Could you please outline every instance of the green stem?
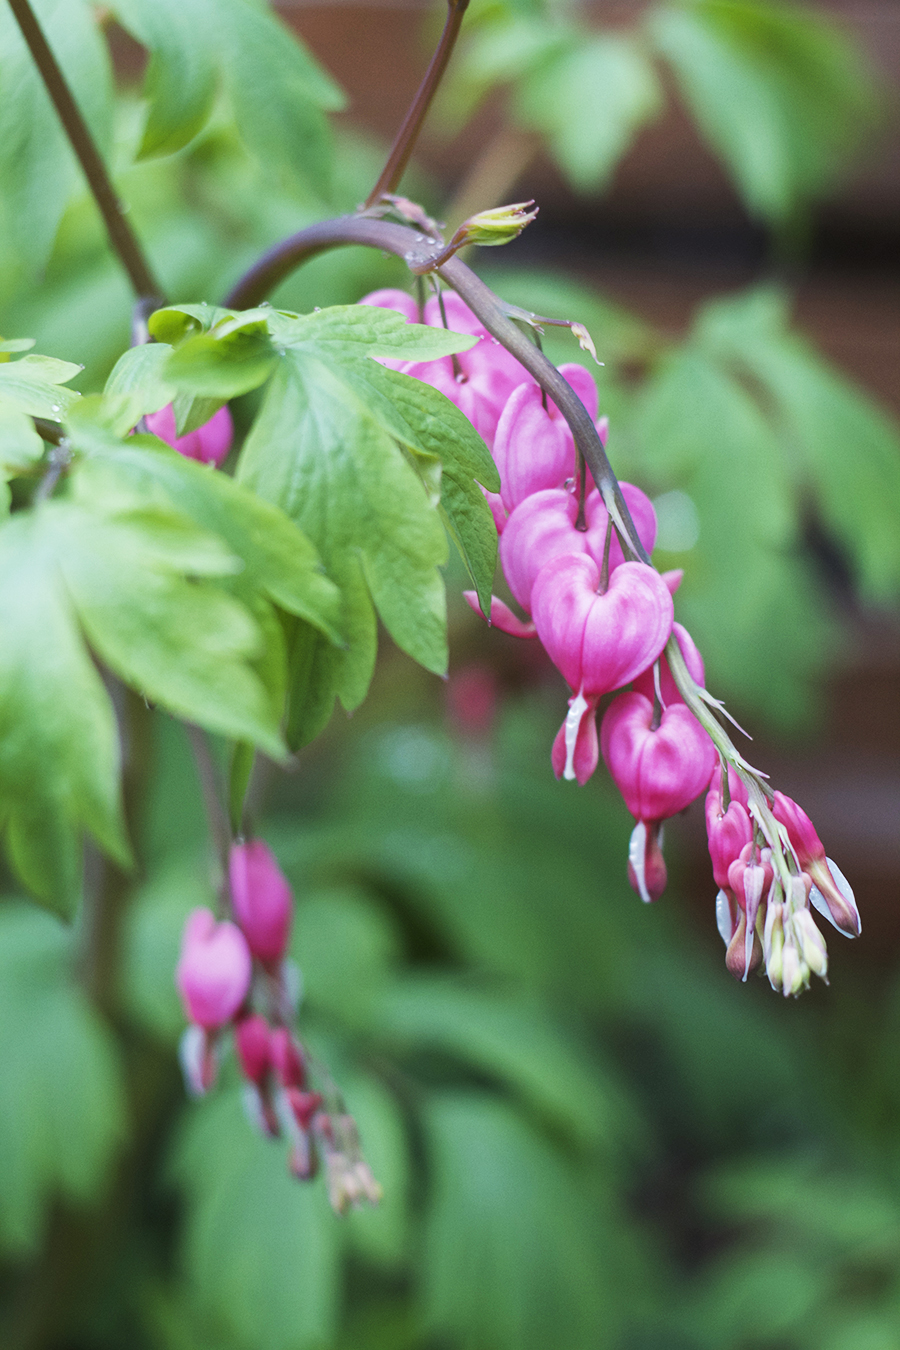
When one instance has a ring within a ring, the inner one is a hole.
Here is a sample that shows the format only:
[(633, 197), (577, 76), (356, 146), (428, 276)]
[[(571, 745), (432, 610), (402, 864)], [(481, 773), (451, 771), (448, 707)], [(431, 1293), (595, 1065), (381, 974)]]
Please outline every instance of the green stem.
[(27, 0), (9, 0), (9, 4), (50, 98), (55, 106), (70, 144), (82, 167), (90, 189), (102, 216), (112, 245), (128, 275), (136, 296), (161, 299), (163, 292), (151, 271), (136, 237), (126, 219), (92, 135), (77, 105), (61, 69)]
[(448, 14), (440, 40), (418, 91), (395, 138), (387, 161), (377, 182), (365, 202), (366, 210), (378, 203), (385, 194), (394, 192), (402, 177), (424, 121), (452, 54), (469, 0), (448, 0)]

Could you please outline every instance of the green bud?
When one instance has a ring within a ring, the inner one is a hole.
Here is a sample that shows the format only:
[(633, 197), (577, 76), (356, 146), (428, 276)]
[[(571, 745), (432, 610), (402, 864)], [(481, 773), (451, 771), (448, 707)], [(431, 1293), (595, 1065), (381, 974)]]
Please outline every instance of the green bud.
[(533, 200), (495, 208), (479, 213), (467, 219), (461, 226), (454, 238), (463, 235), (465, 244), (476, 244), (482, 246), (498, 246), (506, 244), (516, 238), (529, 223), (534, 220), (537, 214), (537, 208), (530, 210), (534, 205)]

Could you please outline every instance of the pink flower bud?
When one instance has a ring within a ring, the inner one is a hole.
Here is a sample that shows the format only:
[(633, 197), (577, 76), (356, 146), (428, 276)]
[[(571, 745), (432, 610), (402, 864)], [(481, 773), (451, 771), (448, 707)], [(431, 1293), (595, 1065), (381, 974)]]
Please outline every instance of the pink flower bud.
[(176, 983), (190, 1021), (208, 1030), (223, 1026), (233, 1018), (243, 1003), (249, 990), (252, 970), (252, 960), (245, 937), (236, 925), (227, 921), (218, 924), (211, 910), (197, 907), (187, 918), (183, 935), (181, 952), (176, 972)]
[(670, 633), (673, 620), (673, 600), (660, 576), (652, 568), (640, 563), (623, 563), (611, 574), (607, 591), (599, 595), (600, 570), (592, 558), (584, 555), (551, 559), (539, 573), (532, 591), (533, 617), (543, 645), (574, 692), (581, 692), (588, 701), (628, 683), (658, 656)]
[(636, 820), (659, 820), (669, 818), (687, 807), (708, 784), (715, 762), (715, 750), (710, 738), (683, 703), (672, 703), (664, 710), (658, 728), (652, 728), (653, 704), (641, 693), (626, 693), (617, 697), (605, 712), (601, 728), (601, 750), (611, 775), (622, 793), (627, 807)]
[(811, 902), (838, 930), (851, 937), (858, 936), (861, 930), (861, 920), (852, 890), (836, 865), (829, 859), (810, 819), (798, 804), (780, 792), (776, 791), (772, 808), (775, 819), (785, 826), (802, 871), (808, 873), (812, 881)]
[(640, 821), (635, 827), (630, 838), (628, 861), (628, 882), (646, 904), (661, 898), (667, 883), (667, 871), (662, 851), (662, 826), (660, 821)]
[(728, 869), (740, 856), (742, 849), (752, 841), (753, 827), (748, 811), (738, 800), (731, 800), (728, 809), (724, 809), (721, 791), (711, 786), (706, 798), (706, 822), (710, 853), (715, 883), (721, 889), (728, 890)]
[(232, 846), (229, 859), (229, 877), (234, 913), (253, 954), (264, 963), (273, 964), (280, 960), (287, 948), (293, 913), (292, 892), (271, 851), (261, 839)]
[(270, 1050), (272, 1065), (281, 1084), (286, 1088), (303, 1088), (306, 1075), (303, 1052), (286, 1027), (277, 1027), (272, 1030), (270, 1038)]
[(596, 770), (599, 759), (599, 745), (595, 718), (596, 700), (588, 701), (579, 693), (569, 700), (569, 712), (553, 743), (551, 760), (556, 778), (564, 777), (568, 780), (576, 779), (583, 786)]
[(156, 412), (146, 415), (145, 422), (151, 432), (186, 457), (218, 467), (227, 456), (233, 439), (233, 426), (231, 416), (227, 406), (223, 405), (210, 420), (195, 430), (181, 437), (177, 437), (174, 411), (171, 404)]
[(234, 1030), (235, 1048), (245, 1079), (259, 1087), (263, 1084), (272, 1066), (270, 1043), (270, 1028), (264, 1017), (255, 1013), (242, 1018), (236, 1022)]
[[(672, 633), (677, 639), (688, 670), (695, 682), (702, 688), (705, 683), (705, 672), (703, 660), (689, 633), (682, 625), (676, 622), (673, 626)], [(666, 655), (660, 656), (660, 688), (663, 704), (667, 706), (675, 702), (683, 702), (671, 673)], [(633, 690), (644, 695), (652, 701), (655, 696), (655, 687), (653, 667), (645, 671), (633, 681)], [(666, 582), (666, 574), (662, 578)]]
[(301, 1130), (307, 1131), (317, 1111), (322, 1107), (324, 1099), (321, 1094), (314, 1092), (308, 1092), (295, 1088), (285, 1088), (285, 1096), (295, 1121)]

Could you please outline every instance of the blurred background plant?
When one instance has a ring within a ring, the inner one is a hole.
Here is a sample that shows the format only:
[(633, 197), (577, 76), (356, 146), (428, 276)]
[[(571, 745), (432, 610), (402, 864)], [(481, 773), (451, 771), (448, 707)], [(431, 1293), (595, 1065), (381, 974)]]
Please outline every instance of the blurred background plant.
[[(900, 23), (891, 5), (805, 7), (727, 0), (605, 7), (475, 0), (455, 66), (404, 190), (452, 226), (471, 211), (534, 195), (543, 214), (488, 277), (503, 297), (543, 314), (586, 322), (604, 365), (596, 371), (615, 469), (654, 494), (661, 523), (658, 565), (686, 570), (678, 608), (707, 658), (708, 684), (762, 735), (751, 756), (810, 809), (830, 850), (855, 882), (868, 933), (833, 952), (833, 984), (789, 1005), (727, 977), (714, 925), (698, 807), (672, 826), (669, 893), (648, 912), (624, 879), (628, 818), (609, 784), (555, 784), (548, 751), (563, 705), (558, 677), (528, 646), (482, 628), (462, 603), (453, 610), (448, 686), (385, 649), (371, 698), (350, 724), (336, 718), (286, 780), (262, 769), (253, 787), (255, 818), (294, 884), (300, 905), (292, 950), (305, 975), (305, 1028), (341, 1082), (386, 1195), (380, 1209), (336, 1221), (319, 1190), (288, 1179), (279, 1150), (252, 1135), (240, 1112), (236, 1078), (203, 1104), (185, 1104), (175, 1057), (182, 1020), (172, 978), (185, 913), (211, 896), (208, 846), (193, 766), (179, 726), (155, 713), (149, 795), (137, 835), (142, 883), (127, 915), (112, 997), (92, 998), (87, 923), (68, 929), (9, 895), (0, 908), (0, 1216), (2, 1345), (60, 1350), (563, 1350), (893, 1350), (900, 1341), (900, 988), (897, 965), (900, 444), (881, 400), (898, 405), (887, 305), (897, 296), (896, 260), (883, 247), (899, 204), (888, 182), (891, 54), (900, 61)], [(429, 7), (281, 6), (353, 100), (345, 114), (332, 81), (290, 54), (280, 28), (248, 42), (248, 2), (46, 3), (37, 7), (114, 171), (134, 223), (171, 297), (215, 301), (266, 245), (364, 198), (418, 77), (438, 16)], [(37, 338), (38, 351), (86, 363), (80, 389), (98, 388), (129, 336), (129, 291), (3, 6), (0, 27), (0, 331)], [(406, 281), (400, 264), (354, 248), (319, 257), (283, 285), (276, 301), (303, 311)], [(571, 342), (548, 331), (545, 348), (555, 361), (575, 359)]]

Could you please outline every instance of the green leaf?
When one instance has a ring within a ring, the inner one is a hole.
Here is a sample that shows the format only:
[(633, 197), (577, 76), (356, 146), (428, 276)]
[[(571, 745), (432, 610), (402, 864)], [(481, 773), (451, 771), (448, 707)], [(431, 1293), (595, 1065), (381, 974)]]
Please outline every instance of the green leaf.
[(0, 1054), (4, 1066), (3, 1109), (0, 1113), (0, 1159), (4, 1180), (0, 1193), (0, 1244), (7, 1252), (24, 1253), (38, 1249), (49, 1204), (58, 1194), (83, 1206), (93, 1201), (108, 1175), (115, 1151), (125, 1132), (125, 1099), (116, 1056), (107, 1029), (91, 1008), (73, 978), (74, 951), (71, 931), (35, 909), (6, 903), (0, 909)]
[(208, 0), (208, 32), (214, 33), (219, 47), (224, 78), (233, 106), (238, 127), (245, 144), (264, 166), (288, 182), (307, 182), (321, 190), (329, 181), (332, 157), (330, 130), (323, 111), (339, 111), (345, 104), (340, 89), (311, 57), (295, 35), (287, 30), (270, 10), (249, 0)]
[(88, 462), (86, 475), (72, 474), (77, 502), (50, 502), (45, 509), (48, 531), (52, 530), (65, 578), (91, 646), (118, 676), (177, 715), (225, 735), (252, 741), (278, 758), (283, 752), (269, 698), (247, 663), (260, 653), (260, 633), (247, 608), (207, 579), (227, 576), (241, 565), (216, 537), (201, 531), (185, 518), (158, 510), (122, 511), (113, 497), (107, 516)]
[(422, 381), (368, 361), (346, 363), (341, 371), (382, 427), (400, 442), (426, 460), (415, 465), (421, 477), (427, 478), (427, 464), (440, 466), (440, 495), (442, 517), (475, 585), (484, 612), (488, 614), (497, 553), (497, 530), (479, 483), (490, 491), (499, 491), (499, 476), (488, 448), (462, 412), (439, 391)]
[(14, 862), (26, 882), (44, 901), (67, 913), (73, 908), (80, 884), (79, 830), (89, 828), (109, 852), (126, 862), (128, 855), (118, 790), (119, 756), (117, 728), (111, 704), (83, 642), (59, 568), (59, 546), (45, 511), (29, 515), (20, 513), (0, 528), (0, 617), (4, 638), (0, 652), (0, 808)]
[(284, 1145), (260, 1137), (248, 1122), (236, 1091), (220, 1091), (216, 1096), (193, 1107), (176, 1146), (172, 1169), (187, 1201), (184, 1265), (201, 1310), (208, 1313), (246, 1350), (316, 1350), (332, 1341), (337, 1321), (340, 1228), (330, 1210), (321, 1182), (299, 1183), (288, 1175)]
[(83, 369), (72, 363), (45, 356), (27, 355), (15, 361), (0, 363), (0, 403), (5, 403), (25, 414), (61, 421), (72, 406), (80, 397), (78, 392), (61, 387)]
[(207, 125), (220, 80), (227, 86), (242, 140), (266, 167), (290, 179), (323, 184), (327, 176), (330, 141), (324, 111), (343, 107), (341, 92), (290, 31), (265, 7), (252, 0), (117, 0), (114, 8), (120, 20), (152, 53), (143, 91), (150, 105), (140, 153), (163, 154), (180, 149)]
[(0, 398), (0, 463), (5, 471), (12, 473), (28, 469), (40, 459), (44, 452), (44, 445), (30, 418), (11, 404)]
[(396, 643), (428, 668), (441, 673), (446, 665), (444, 589), (436, 568), (446, 560), (446, 544), (440, 522), (421, 485), (397, 447), (353, 393), (338, 362), (327, 366), (323, 358), (296, 347), (287, 350), (265, 392), (263, 405), (244, 446), (238, 472), (239, 479), (267, 499), (280, 505), (310, 536), (342, 591), (344, 605), (342, 626), (350, 647), (336, 656), (336, 690), (348, 710), (358, 705), (367, 688), (375, 658), (374, 604)]
[(589, 36), (581, 33), (569, 48), (552, 61), (543, 65), (515, 91), (514, 113), (524, 125), (546, 134), (558, 163), (576, 189), (586, 191), (604, 186), (641, 127), (659, 112), (663, 98), (656, 75), (636, 38), (622, 34)]
[[(0, 224), (3, 234), (21, 258), (27, 273), (39, 271), (47, 260), (63, 210), (74, 188), (82, 188), (82, 177), (59, 120), (8, 4), (0, 7), (0, 156)], [(83, 0), (32, 0), (35, 15), (102, 154), (106, 152), (110, 139), (113, 90), (106, 44), (98, 31), (91, 6)]]
[(278, 345), (313, 354), (323, 359), (340, 361), (366, 356), (426, 361), (469, 350), (478, 339), (472, 335), (456, 333), (442, 327), (407, 323), (404, 317), (392, 309), (369, 305), (331, 306), (309, 315), (296, 315), (268, 310), (270, 331)]
[(598, 1071), (574, 1037), (566, 1037), (538, 1001), (441, 977), (417, 977), (385, 987), (370, 1017), (381, 1035), (409, 1049), (440, 1049), (500, 1079), (542, 1116), (570, 1133), (579, 1144), (592, 1146), (612, 1140), (621, 1114), (618, 1101), (605, 1090)]
[(857, 50), (828, 20), (796, 6), (745, 0), (686, 0), (648, 12), (648, 32), (662, 55), (672, 64), (683, 94), (707, 140), (728, 166), (751, 212), (773, 222), (784, 219), (827, 186), (872, 118), (872, 78)]
[(142, 93), (150, 104), (139, 153), (143, 156), (173, 153), (181, 148), (203, 129), (209, 119), (216, 91), (217, 77), (214, 43), (198, 40), (198, 34), (208, 16), (208, 4), (181, 0), (116, 0), (112, 7), (120, 23), (151, 52)]
[(524, 1123), (507, 1105), (485, 1096), (448, 1094), (433, 1101), (425, 1114), (427, 1153), (432, 1175), (432, 1193), (425, 1234), (424, 1267), (420, 1296), (427, 1329), (463, 1345), (495, 1347), (499, 1350), (542, 1350), (551, 1345), (567, 1346), (567, 1350), (586, 1350), (619, 1345), (621, 1308), (628, 1303), (621, 1254), (628, 1241), (623, 1225), (615, 1232), (616, 1251), (605, 1250), (597, 1234), (602, 1225), (597, 1200), (584, 1176)]
[(96, 431), (89, 419), (94, 409), (86, 406), (71, 422), (73, 447), (86, 449), (93, 458), (79, 469), (86, 497), (95, 491), (108, 501), (116, 500), (121, 509), (136, 510), (143, 504), (181, 512), (204, 530), (222, 539), (244, 566), (229, 584), (245, 601), (257, 589), (281, 608), (318, 627), (333, 643), (343, 641), (339, 626), (340, 596), (333, 582), (325, 575), (313, 544), (282, 511), (228, 478), (190, 460), (153, 438), (136, 437), (99, 444), (88, 439)]
[(135, 426), (141, 416), (158, 411), (174, 400), (177, 388), (166, 379), (165, 370), (172, 349), (170, 345), (158, 341), (131, 347), (118, 359), (106, 382), (104, 393), (123, 400), (120, 414), (114, 421), (112, 429), (120, 436)]
[(267, 379), (278, 359), (269, 336), (267, 322), (251, 313), (221, 321), (206, 334), (190, 337), (173, 351), (166, 367), (166, 377), (180, 389), (222, 399), (234, 397), (257, 387)]
[(900, 508), (900, 433), (883, 412), (838, 372), (829, 366), (800, 335), (789, 333), (787, 297), (767, 288), (707, 307), (697, 333), (701, 342), (759, 389), (771, 409), (798, 492), (812, 496), (824, 522), (850, 558), (864, 597), (877, 603), (890, 602), (900, 591), (900, 532), (896, 529)]

